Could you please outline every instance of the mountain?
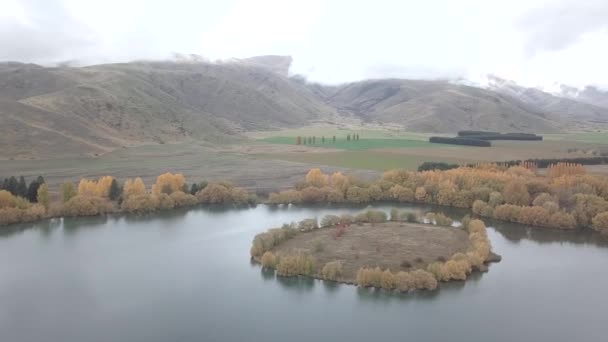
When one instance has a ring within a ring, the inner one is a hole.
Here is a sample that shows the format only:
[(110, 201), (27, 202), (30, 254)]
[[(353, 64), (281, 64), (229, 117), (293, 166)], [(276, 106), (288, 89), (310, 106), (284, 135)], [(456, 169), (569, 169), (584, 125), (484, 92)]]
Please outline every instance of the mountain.
[(124, 146), (154, 142), (160, 143), (194, 139), (212, 142), (240, 139), (239, 132), (243, 131), (303, 126), (314, 120), (338, 115), (334, 109), (319, 101), (317, 97), (303, 85), (291, 81), (286, 77), (256, 64), (264, 64), (258, 60), (241, 63), (211, 63), (189, 60), (185, 62), (140, 62), (100, 65), (79, 68), (61, 67), (48, 68), (32, 64), (12, 63), (0, 63), (0, 145), (9, 147), (3, 150), (2, 157), (41, 157), (82, 152), (86, 154), (102, 153)]
[(569, 96), (558, 96), (494, 77), (486, 88), (439, 80), (377, 79), (332, 86), (309, 83), (301, 76), (288, 76), (292, 60), (290, 56), (266, 56), (211, 62), (198, 55), (176, 54), (171, 61), (144, 61), (76, 67), (64, 66), (50, 67), (13, 62), (0, 63), (0, 147), (0, 158), (53, 158), (78, 155), (88, 156), (140, 144), (177, 142), (187, 140), (203, 141), (210, 144), (244, 140), (242, 132), (306, 126), (314, 122), (337, 122), (347, 118), (399, 127), (410, 131), (452, 133), (465, 129), (517, 132), (551, 133), (571, 130), (595, 128), (608, 122), (608, 109), (588, 102), (602, 104), (606, 94), (596, 89), (585, 89)]
[[(530, 106), (534, 110), (540, 111), (546, 113), (547, 118), (568, 126), (575, 125), (579, 128), (586, 128), (599, 124), (608, 124), (608, 107), (603, 107), (581, 100), (582, 96), (572, 91), (576, 88), (569, 87), (563, 88), (563, 95), (559, 96), (534, 88), (523, 87), (512, 81), (506, 80), (496, 76), (489, 75), (487, 89), (506, 95), (521, 101)], [(592, 97), (590, 90), (583, 96)]]
[(434, 132), (452, 132), (465, 129), (502, 131), (535, 132), (547, 133), (559, 131), (559, 127), (546, 117), (545, 113), (535, 110), (518, 100), (489, 90), (452, 83), (445, 81), (406, 80), (398, 79), (384, 79), (358, 82), (332, 87), (312, 86), (312, 90), (328, 104), (337, 108), (343, 113), (350, 113), (367, 121), (397, 124), (411, 131)]
[(577, 88), (565, 85), (560, 85), (560, 91), (555, 94), (555, 95), (590, 104), (600, 107), (604, 108), (608, 108), (608, 91), (603, 91), (593, 86), (587, 86), (581, 90)]

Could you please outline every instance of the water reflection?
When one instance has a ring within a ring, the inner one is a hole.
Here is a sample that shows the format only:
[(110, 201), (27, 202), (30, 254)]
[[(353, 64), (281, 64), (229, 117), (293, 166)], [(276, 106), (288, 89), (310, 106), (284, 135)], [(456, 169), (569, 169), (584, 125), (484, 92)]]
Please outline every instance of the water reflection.
[(576, 244), (588, 244), (597, 246), (608, 247), (608, 240), (598, 233), (590, 229), (574, 230), (566, 230), (543, 228), (529, 226), (492, 220), (486, 220), (489, 226), (501, 235), (507, 240), (511, 242), (517, 243), (523, 240), (530, 240), (542, 244), (549, 244), (559, 242), (564, 242)]
[(278, 284), (282, 286), (282, 287), (291, 291), (300, 292), (311, 292), (315, 285), (315, 279), (308, 277), (286, 277), (277, 275), (276, 278)]

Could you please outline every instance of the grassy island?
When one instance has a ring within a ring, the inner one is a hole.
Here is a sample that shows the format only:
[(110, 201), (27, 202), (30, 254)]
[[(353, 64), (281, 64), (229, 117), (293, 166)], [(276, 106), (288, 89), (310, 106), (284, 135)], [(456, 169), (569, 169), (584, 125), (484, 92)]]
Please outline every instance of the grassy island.
[(497, 256), (492, 252), (483, 221), (464, 218), (462, 227), (451, 227), (452, 221), (441, 214), (430, 214), (422, 221), (430, 223), (411, 222), (420, 220), (404, 213), (392, 212), (390, 221), (383, 211), (369, 210), (353, 217), (348, 215), (338, 216), (330, 215), (323, 218), (319, 225), (316, 219), (309, 219), (270, 230), (255, 237), (251, 251), (251, 256), (266, 268), (276, 269), (278, 276), (307, 276), (367, 287), (373, 287), (403, 291), (414, 289), (435, 290), (441, 281), (464, 280), (473, 271), (487, 271), (486, 262), (496, 261)]

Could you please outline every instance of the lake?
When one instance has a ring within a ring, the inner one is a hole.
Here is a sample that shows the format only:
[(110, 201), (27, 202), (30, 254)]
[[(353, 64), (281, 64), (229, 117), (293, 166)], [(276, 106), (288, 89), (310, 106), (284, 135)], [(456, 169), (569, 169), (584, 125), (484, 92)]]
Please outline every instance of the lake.
[[(608, 318), (608, 241), (591, 233), (554, 231), (495, 222), (488, 231), (494, 251), (503, 256), (502, 262), (491, 265), (488, 273), (474, 275), (465, 282), (442, 284), (439, 291), (396, 294), (315, 280), (277, 277), (250, 262), (249, 251), (253, 235), (284, 223), (332, 213), (356, 212), (361, 209), (333, 208), (271, 208), (263, 205), (252, 209), (218, 210), (198, 209), (180, 210), (143, 217), (75, 218), (0, 228), (0, 341), (12, 342), (31, 341), (287, 341), (500, 341), (605, 341)], [(388, 212), (390, 206), (375, 206)], [(415, 210), (427, 209), (416, 205)]]

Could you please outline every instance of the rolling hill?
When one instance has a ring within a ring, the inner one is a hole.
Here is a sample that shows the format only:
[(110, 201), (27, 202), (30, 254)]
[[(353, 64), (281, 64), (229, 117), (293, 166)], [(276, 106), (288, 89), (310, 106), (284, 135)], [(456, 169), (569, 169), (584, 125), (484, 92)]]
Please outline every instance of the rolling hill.
[(190, 140), (212, 144), (243, 140), (242, 132), (304, 126), (316, 121), (339, 122), (343, 117), (355, 118), (367, 122), (396, 125), (410, 131), (431, 132), (454, 132), (462, 129), (551, 133), (608, 122), (608, 109), (530, 89), (512, 87), (507, 83), (488, 89), (441, 81), (390, 79), (370, 80), (334, 86), (307, 83), (300, 77), (287, 75), (292, 61), (290, 56), (263, 56), (212, 63), (196, 56), (187, 56), (174, 61), (142, 61), (81, 67), (50, 67), (12, 62), (0, 63), (0, 158), (55, 158), (64, 156), (100, 154), (120, 148), (151, 143), (167, 143)]

